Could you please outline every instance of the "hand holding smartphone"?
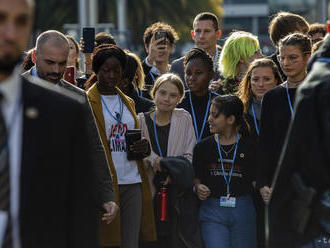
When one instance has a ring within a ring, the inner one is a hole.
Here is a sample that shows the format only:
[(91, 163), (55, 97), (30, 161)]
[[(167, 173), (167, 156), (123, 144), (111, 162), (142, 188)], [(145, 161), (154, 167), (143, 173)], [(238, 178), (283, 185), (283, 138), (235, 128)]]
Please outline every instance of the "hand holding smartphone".
[(95, 35), (95, 28), (91, 27), (84, 27), (83, 30), (83, 34), (84, 46), (83, 53), (93, 53), (94, 49)]
[(72, 84), (76, 85), (75, 78), (75, 67), (71, 66), (67, 67), (63, 77), (64, 79), (65, 80)]
[(141, 153), (137, 153), (133, 151), (131, 151), (130, 146), (134, 144), (137, 141), (141, 140), (141, 130), (139, 129), (134, 129), (130, 130), (127, 130), (126, 134), (125, 135), (127, 155), (127, 159), (130, 160), (140, 160), (144, 158), (143, 154)]
[(157, 40), (164, 39), (156, 44), (158, 45), (166, 45), (166, 37), (167, 35), (165, 31), (163, 30), (158, 30), (155, 34), (155, 40)]

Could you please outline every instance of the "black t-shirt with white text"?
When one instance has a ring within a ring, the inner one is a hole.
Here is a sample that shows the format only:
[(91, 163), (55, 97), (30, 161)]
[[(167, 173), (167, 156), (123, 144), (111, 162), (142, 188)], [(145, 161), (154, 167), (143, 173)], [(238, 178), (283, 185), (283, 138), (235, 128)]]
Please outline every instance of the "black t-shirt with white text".
[[(207, 186), (211, 191), (210, 197), (215, 198), (219, 198), (227, 195), (227, 190), (226, 183), (224, 178), (216, 141), (215, 140), (214, 135), (213, 135), (204, 139), (195, 146), (193, 156), (193, 165), (195, 170), (196, 178), (200, 179), (201, 183)], [(252, 190), (252, 181), (255, 181), (256, 153), (256, 144), (247, 137), (241, 136), (238, 145), (230, 186), (230, 192), (231, 196), (244, 196), (250, 194)], [(232, 167), (232, 162), (234, 151), (234, 144), (232, 145), (226, 145), (221, 147), (228, 153), (228, 157), (222, 150), (222, 155), (224, 168), (227, 179), (230, 177), (228, 175)]]

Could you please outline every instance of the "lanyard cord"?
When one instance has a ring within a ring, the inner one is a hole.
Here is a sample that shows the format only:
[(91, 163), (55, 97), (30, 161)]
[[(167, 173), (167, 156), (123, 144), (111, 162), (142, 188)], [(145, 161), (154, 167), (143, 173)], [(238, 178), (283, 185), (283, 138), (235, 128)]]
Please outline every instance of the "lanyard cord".
[(220, 161), (222, 167), (222, 171), (224, 179), (226, 183), (227, 189), (227, 196), (231, 195), (230, 194), (230, 184), (232, 176), (235, 160), (238, 146), (239, 138), (240, 140), (240, 136), (237, 132), (237, 137), (236, 141), (235, 148), (232, 160), (232, 166), (230, 171), (228, 175), (228, 180), (225, 174), (224, 166), (223, 161), (223, 157), (222, 157), (220, 141), (219, 135), (217, 135), (217, 139), (216, 141), (219, 155)]
[(257, 121), (254, 107), (254, 103), (251, 104), (253, 117), (256, 131), (256, 132), (259, 137), (259, 130)]
[[(163, 157), (163, 154), (160, 147), (158, 136), (157, 132), (156, 119), (156, 110), (153, 115), (153, 125), (154, 135), (156, 142), (157, 147), (159, 152), (160, 157)], [(171, 121), (171, 118), (170, 119)]]
[(155, 82), (155, 78), (150, 69), (149, 73), (151, 77), (153, 82)]
[(208, 101), (207, 106), (205, 112), (204, 118), (202, 126), (200, 133), (199, 135), (198, 133), (198, 129), (196, 117), (193, 105), (191, 93), (189, 90), (188, 92), (190, 103), (190, 105), (192, 113), (193, 122), (196, 136), (197, 142), (200, 142), (202, 135), (204, 131), (205, 126), (207, 119), (208, 116), (211, 99), (211, 94), (209, 91), (208, 97)]
[(288, 101), (289, 106), (291, 114), (292, 117), (294, 113), (293, 114), (293, 109), (291, 101), (289, 92), (288, 81), (286, 83), (286, 90)]
[(113, 115), (106, 104), (103, 98), (103, 96), (101, 96), (101, 100), (107, 111), (113, 119), (117, 121), (117, 124), (121, 124), (122, 122), (121, 123), (123, 112), (123, 105), (120, 97), (118, 93), (117, 95), (119, 104), (119, 112), (115, 112), (116, 114), (116, 116)]

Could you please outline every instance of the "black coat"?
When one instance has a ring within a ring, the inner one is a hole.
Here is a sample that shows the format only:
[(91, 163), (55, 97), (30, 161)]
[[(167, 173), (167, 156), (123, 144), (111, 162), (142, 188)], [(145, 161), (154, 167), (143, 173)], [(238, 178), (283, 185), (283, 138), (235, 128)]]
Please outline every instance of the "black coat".
[[(307, 187), (313, 187), (317, 192), (317, 197), (313, 202), (318, 203), (320, 196), (325, 190), (330, 189), (330, 84), (330, 63), (316, 61), (313, 65), (312, 70), (303, 83), (298, 89), (294, 110), (295, 114), (291, 122), (287, 139), (279, 163), (281, 167), (277, 182), (275, 186), (270, 206), (270, 230), (272, 247), (293, 247), (293, 244), (310, 240), (314, 236), (319, 235), (322, 231), (314, 212), (305, 232), (303, 235), (297, 235), (291, 227), (291, 219), (297, 210), (291, 207), (293, 202), (297, 195), (293, 189), (291, 181), (294, 173), (298, 173)], [(330, 58), (328, 55), (330, 50), (330, 36), (328, 36), (324, 44), (320, 49), (320, 55)]]
[[(86, 109), (84, 105), (85, 99), (65, 90), (43, 83), (31, 78), (32, 79), (22, 79), (23, 117), (23, 126), (21, 167), (19, 204), (20, 210), (20, 235), (22, 248), (30, 248), (59, 247), (66, 248), (97, 247), (98, 235), (96, 208), (94, 171), (91, 165), (92, 161), (90, 154), (90, 140), (87, 133), (86, 125), (78, 125), (86, 122)], [(27, 114), (34, 110), (34, 115)]]
[[(88, 100), (85, 91), (66, 81), (61, 79), (58, 84), (61, 88), (63, 88), (84, 98), (84, 105), (86, 109), (87, 117), (87, 122), (84, 123), (87, 125), (89, 138), (91, 141), (91, 147), (88, 149), (92, 156), (93, 162), (91, 166), (95, 169), (98, 180), (97, 179), (98, 202), (99, 207), (102, 208), (103, 203), (111, 201), (115, 201), (115, 197), (114, 192), (112, 186), (112, 180), (109, 169), (103, 145), (100, 138), (98, 129), (96, 125), (95, 118), (92, 111)], [(22, 74), (23, 76), (27, 77), (32, 74), (32, 69)], [(48, 82), (44, 81), (42, 82), (46, 84)], [(81, 125), (82, 123), (78, 124)]]
[[(198, 220), (198, 201), (192, 190), (193, 184), (194, 172), (191, 163), (185, 158), (180, 156), (178, 157), (169, 157), (163, 158), (160, 162), (161, 167), (166, 170), (167, 170), (171, 178), (171, 184), (169, 188), (169, 208), (170, 222), (168, 228), (170, 240), (168, 240), (169, 248), (202, 248), (202, 242)], [(161, 225), (158, 225), (158, 233), (159, 233)]]

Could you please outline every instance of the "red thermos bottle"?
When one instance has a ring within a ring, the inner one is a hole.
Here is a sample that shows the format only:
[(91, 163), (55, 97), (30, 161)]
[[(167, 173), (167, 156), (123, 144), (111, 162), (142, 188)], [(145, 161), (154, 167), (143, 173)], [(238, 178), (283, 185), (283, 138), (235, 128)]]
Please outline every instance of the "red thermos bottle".
[(157, 193), (158, 211), (158, 220), (163, 221), (167, 221), (168, 219), (168, 194), (167, 189), (164, 185), (158, 193)]

